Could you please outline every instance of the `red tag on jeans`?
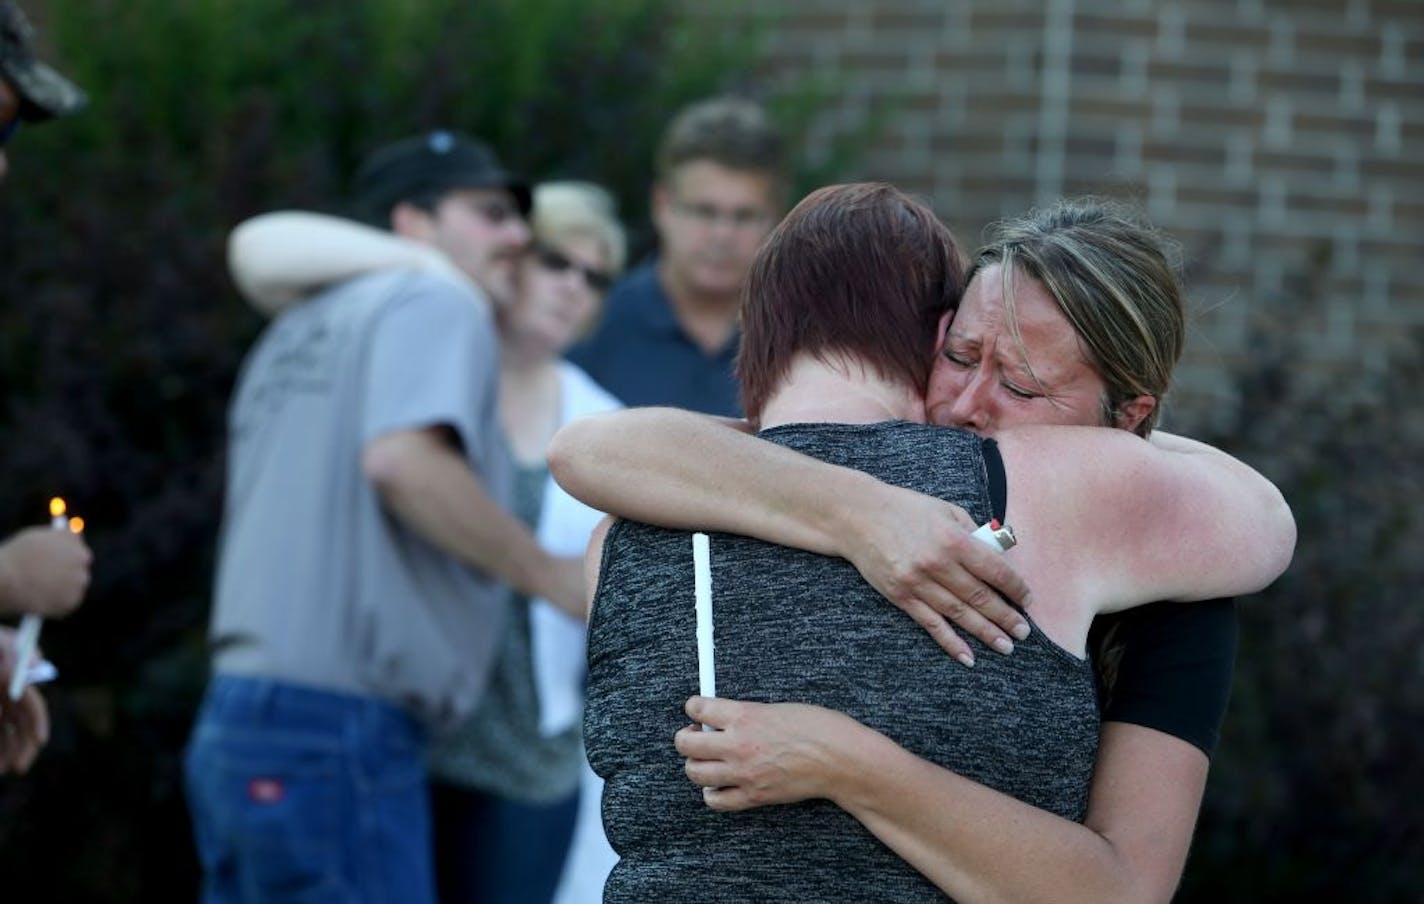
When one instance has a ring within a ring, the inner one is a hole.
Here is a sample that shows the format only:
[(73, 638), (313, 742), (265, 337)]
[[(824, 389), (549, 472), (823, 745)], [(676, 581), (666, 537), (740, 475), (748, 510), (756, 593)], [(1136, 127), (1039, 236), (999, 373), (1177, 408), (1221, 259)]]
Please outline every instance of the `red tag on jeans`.
[(280, 802), (284, 795), (284, 787), (281, 780), (267, 777), (259, 777), (250, 780), (248, 786), (249, 797), (253, 802), (265, 804), (274, 804)]

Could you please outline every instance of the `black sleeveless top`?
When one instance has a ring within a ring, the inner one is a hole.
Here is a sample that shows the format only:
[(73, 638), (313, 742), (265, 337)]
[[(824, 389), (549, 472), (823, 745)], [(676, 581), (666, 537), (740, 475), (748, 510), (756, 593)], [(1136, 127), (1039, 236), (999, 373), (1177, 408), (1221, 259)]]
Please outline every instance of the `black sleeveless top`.
[[(974, 644), (977, 664), (970, 670), (951, 659), (912, 620), (880, 597), (847, 562), (738, 536), (710, 535), (717, 692), (727, 698), (760, 702), (804, 702), (836, 709), (890, 737), (913, 754), (1074, 821), (1083, 817), (1095, 757), (1099, 724), (1092, 668), (1035, 632), (1007, 658)], [(688, 778), (671, 739), (688, 721), (681, 707), (698, 689), (691, 534), (619, 520), (607, 536), (589, 631), (589, 686), (584, 730), (589, 761), (606, 782), (602, 812), (607, 836), (621, 858), (605, 888), (605, 901), (941, 901), (938, 890), (843, 811), (823, 799), (732, 814), (710, 811)], [(765, 439), (957, 503), (981, 524), (991, 516), (990, 476), (1003, 474), (995, 446), (964, 431), (894, 421), (875, 425), (788, 425), (763, 432)]]

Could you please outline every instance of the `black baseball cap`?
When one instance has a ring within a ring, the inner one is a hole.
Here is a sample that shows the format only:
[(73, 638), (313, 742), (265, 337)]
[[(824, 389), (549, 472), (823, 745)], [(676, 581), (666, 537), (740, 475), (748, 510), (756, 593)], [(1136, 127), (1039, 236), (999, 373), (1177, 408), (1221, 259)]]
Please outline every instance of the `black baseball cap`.
[(531, 190), (528, 182), (506, 170), (488, 145), (467, 135), (447, 130), (434, 130), (384, 146), (374, 151), (359, 168), (355, 182), (356, 198), (366, 216), (376, 222), (384, 222), (393, 206), (402, 201), (435, 192), (464, 188), (495, 188), (507, 190), (512, 194), (522, 214), (527, 216), (531, 207)]
[(77, 86), (53, 69), (35, 58), (33, 48), (33, 29), (19, 8), (12, 2), (4, 0), (0, 4), (0, 75), (18, 94), (20, 102), (20, 119), (33, 122), (46, 120), (74, 112), (86, 104), (88, 98)]

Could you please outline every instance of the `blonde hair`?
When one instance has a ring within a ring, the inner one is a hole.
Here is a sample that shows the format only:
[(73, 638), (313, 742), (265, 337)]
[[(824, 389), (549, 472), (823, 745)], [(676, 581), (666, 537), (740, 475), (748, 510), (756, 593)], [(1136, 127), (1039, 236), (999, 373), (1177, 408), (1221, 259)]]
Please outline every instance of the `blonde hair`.
[(1016, 335), (1010, 279), (1016, 271), (1040, 281), (1073, 327), (1093, 367), (1106, 384), (1102, 420), (1113, 426), (1124, 404), (1143, 394), (1155, 398), (1158, 403), (1134, 431), (1145, 437), (1156, 424), (1174, 369), (1185, 346), (1185, 309), (1182, 286), (1166, 241), (1131, 209), (1101, 198), (1067, 199), (1019, 218), (991, 225), (987, 244), (976, 253), (974, 273), (996, 262), (1001, 266), (1005, 303)]
[(610, 276), (621, 272), (626, 262), (627, 248), (626, 234), (617, 216), (616, 203), (610, 192), (594, 183), (570, 180), (541, 183), (534, 188), (530, 224), (534, 237), (541, 241), (555, 243), (573, 238), (592, 238), (602, 248)]

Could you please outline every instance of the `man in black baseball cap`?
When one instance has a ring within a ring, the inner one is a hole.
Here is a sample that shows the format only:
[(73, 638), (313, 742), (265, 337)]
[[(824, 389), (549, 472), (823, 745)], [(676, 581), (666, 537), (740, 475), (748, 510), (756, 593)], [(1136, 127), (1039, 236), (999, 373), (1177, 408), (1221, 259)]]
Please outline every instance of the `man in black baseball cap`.
[(481, 288), (498, 307), (513, 300), (515, 268), (529, 238), (524, 220), (530, 208), (530, 185), (505, 169), (487, 144), (466, 135), (440, 128), (393, 142), (372, 152), (358, 169), (354, 190), (361, 215), (371, 223), (434, 246)]
[(392, 206), (402, 200), (440, 194), (449, 189), (468, 188), (505, 189), (514, 197), (522, 215), (528, 216), (532, 196), (528, 183), (504, 169), (492, 149), (481, 141), (460, 133), (438, 129), (400, 140), (377, 149), (363, 163), (356, 177), (356, 192), (367, 216), (384, 227)]
[(66, 78), (36, 58), (33, 49), (33, 30), (18, 7), (8, 0), (0, 0), (0, 180), (9, 168), (4, 149), (23, 123), (39, 122), (70, 113), (82, 107), (86, 101), (84, 93)]

